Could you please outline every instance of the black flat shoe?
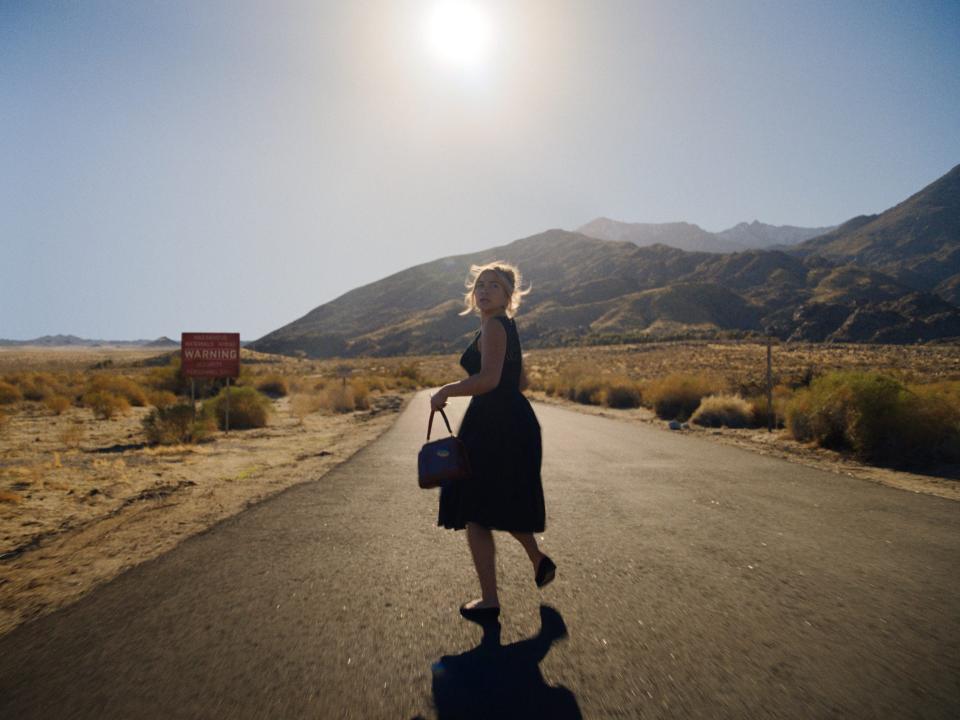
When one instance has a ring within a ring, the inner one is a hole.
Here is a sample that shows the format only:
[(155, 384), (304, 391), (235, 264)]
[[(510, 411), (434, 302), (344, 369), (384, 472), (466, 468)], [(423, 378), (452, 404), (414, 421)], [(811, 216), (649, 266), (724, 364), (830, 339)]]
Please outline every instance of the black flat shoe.
[(499, 617), (500, 611), (500, 606), (490, 607), (477, 607), (467, 608), (465, 602), (459, 609), (461, 615), (466, 619), (481, 623), (495, 620)]
[(548, 556), (544, 556), (538, 565), (535, 576), (536, 586), (543, 587), (553, 581), (555, 576), (556, 566)]

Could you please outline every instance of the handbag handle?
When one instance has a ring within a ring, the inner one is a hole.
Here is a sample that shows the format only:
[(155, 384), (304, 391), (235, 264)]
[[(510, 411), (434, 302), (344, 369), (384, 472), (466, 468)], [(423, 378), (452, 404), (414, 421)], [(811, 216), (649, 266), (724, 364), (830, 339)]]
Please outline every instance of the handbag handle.
[[(428, 425), (427, 440), (429, 442), (431, 433), (434, 414), (438, 411), (431, 408), (431, 413), (429, 419)], [(450, 425), (448, 420), (442, 408), (439, 411), (444, 421), (451, 436), (454, 435)]]

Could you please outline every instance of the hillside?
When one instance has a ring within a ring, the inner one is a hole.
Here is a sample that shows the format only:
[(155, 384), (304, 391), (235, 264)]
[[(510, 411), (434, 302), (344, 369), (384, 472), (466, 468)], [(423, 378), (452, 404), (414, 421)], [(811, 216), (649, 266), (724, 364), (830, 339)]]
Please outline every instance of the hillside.
[(731, 254), (688, 253), (661, 245), (637, 247), (629, 243), (603, 241), (560, 230), (553, 230), (479, 253), (446, 258), (409, 269), (349, 292), (249, 345), (256, 351), (291, 354), (301, 352), (313, 357), (447, 353), (461, 350), (477, 327), (477, 317), (456, 315), (462, 308), (463, 281), (471, 264), (499, 258), (519, 264), (534, 289), (518, 317), (526, 348), (588, 343), (757, 334), (768, 330), (781, 338), (812, 341), (913, 342), (960, 336), (960, 310), (928, 293), (918, 293), (888, 276), (851, 266), (835, 266), (818, 256), (802, 260), (778, 251), (753, 251)]
[(800, 258), (816, 254), (838, 264), (848, 263), (882, 272), (916, 290), (933, 292), (955, 305), (960, 303), (960, 164), (946, 174), (899, 204), (878, 215), (857, 217), (832, 231), (802, 243), (793, 250)]

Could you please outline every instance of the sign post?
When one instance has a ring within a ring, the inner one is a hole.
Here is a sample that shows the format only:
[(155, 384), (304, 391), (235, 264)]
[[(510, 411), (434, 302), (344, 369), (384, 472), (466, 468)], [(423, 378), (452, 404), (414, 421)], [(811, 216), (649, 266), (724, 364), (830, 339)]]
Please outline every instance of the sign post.
[(226, 378), (227, 384), (225, 430), (229, 433), (229, 413), (230, 379), (238, 377), (240, 368), (240, 333), (209, 333), (183, 332), (181, 338), (181, 370), (183, 375), (191, 378), (191, 398), (193, 402), (193, 384), (195, 378)]

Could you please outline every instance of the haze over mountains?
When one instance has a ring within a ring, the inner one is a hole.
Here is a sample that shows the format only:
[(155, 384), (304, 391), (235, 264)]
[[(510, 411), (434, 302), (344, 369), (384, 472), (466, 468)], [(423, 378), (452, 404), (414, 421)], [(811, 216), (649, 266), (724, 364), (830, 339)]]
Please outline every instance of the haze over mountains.
[[(960, 339), (960, 177), (959, 167), (881, 215), (857, 218), (813, 237), (797, 239), (823, 229), (778, 228), (754, 222), (714, 234), (688, 223), (628, 224), (601, 218), (580, 229), (608, 239), (555, 229), (480, 252), (444, 258), (410, 268), (340, 296), (249, 345), (263, 352), (300, 353), (315, 357), (444, 353), (459, 351), (479, 325), (476, 316), (459, 316), (469, 265), (499, 259), (517, 263), (533, 288), (518, 316), (526, 348), (567, 344), (639, 341), (651, 339), (756, 335), (769, 332), (784, 340), (906, 343)], [(769, 249), (717, 252), (717, 247), (729, 248), (755, 242)], [(668, 239), (687, 248), (671, 247), (659, 241)], [(714, 252), (693, 249), (707, 242)]]
[(743, 222), (719, 233), (711, 233), (694, 224), (683, 222), (655, 224), (647, 223), (626, 223), (600, 217), (579, 228), (576, 232), (599, 239), (631, 242), (639, 246), (662, 244), (688, 251), (717, 252), (722, 253), (739, 252), (751, 249), (765, 249), (790, 246), (831, 231), (835, 227), (807, 228), (788, 226), (774, 226), (754, 221), (750, 223)]

